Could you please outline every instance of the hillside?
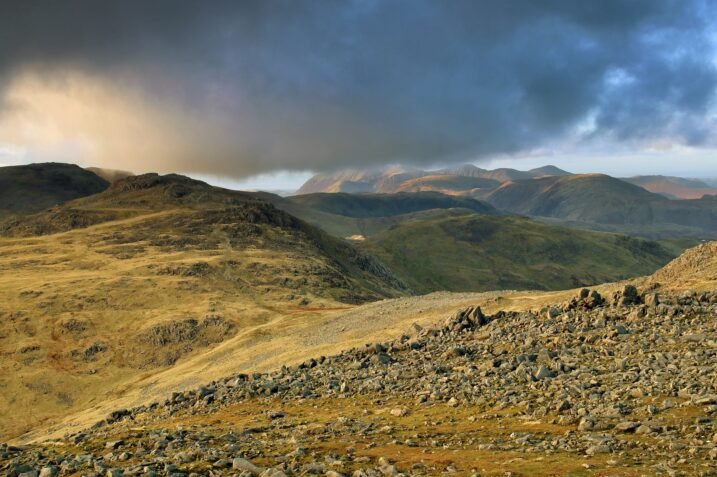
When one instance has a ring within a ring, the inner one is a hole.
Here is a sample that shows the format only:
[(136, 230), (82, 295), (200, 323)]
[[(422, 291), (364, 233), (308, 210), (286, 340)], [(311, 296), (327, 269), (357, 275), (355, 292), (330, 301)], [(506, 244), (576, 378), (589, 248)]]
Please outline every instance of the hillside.
[[(717, 388), (715, 384), (717, 294), (711, 289), (673, 290), (687, 278), (696, 276), (693, 267), (679, 265), (682, 258), (665, 267), (674, 271), (673, 281), (661, 287), (625, 284), (547, 294), (498, 293), (455, 297), (451, 308), (444, 296), (415, 297), (373, 304), (346, 312), (325, 323), (315, 342), (334, 330), (355, 327), (363, 346), (354, 337), (326, 353), (315, 352), (260, 372), (236, 371), (151, 402), (106, 411), (63, 437), (58, 427), (53, 441), (20, 446), (0, 446), (0, 470), (13, 475), (23, 472), (129, 475), (168, 472), (203, 475), (256, 475), (280, 477), (311, 474), (336, 475), (521, 475), (541, 477), (560, 475), (711, 475), (717, 458), (716, 425)], [(715, 250), (711, 245), (687, 252), (711, 263), (696, 273), (714, 283)], [(365, 329), (375, 320), (386, 330), (381, 338)]]
[(77, 198), (95, 194), (104, 190), (109, 186), (108, 182), (92, 172), (72, 164), (54, 163), (29, 164), (28, 165), (0, 167), (0, 219), (15, 214), (23, 215), (38, 212), (42, 210)]
[(373, 217), (387, 217), (434, 209), (464, 208), (485, 214), (497, 214), (496, 210), (490, 205), (472, 198), (450, 196), (435, 192), (421, 192), (419, 193), (376, 194), (354, 194), (338, 193), (334, 194), (324, 193), (293, 196), (286, 199), (292, 203), (329, 213), (343, 216), (364, 218)]
[(469, 209), (484, 214), (496, 214), (500, 213), (487, 203), (467, 197), (453, 196), (435, 192), (415, 192), (417, 193), (369, 194), (323, 193), (284, 197), (266, 193), (257, 193), (257, 196), (273, 204), (278, 208), (319, 228), (336, 237), (349, 239), (355, 241), (371, 236), (400, 222), (412, 213), (421, 211), (457, 208)]
[(441, 192), (447, 194), (466, 194), (483, 189), (492, 189), (498, 186), (500, 182), (493, 179), (480, 178), (456, 175), (444, 174), (436, 174), (403, 181), (396, 188), (398, 192), (411, 192), (432, 191)]
[(312, 177), (297, 190), (296, 194), (305, 194), (323, 192), (372, 192), (372, 188), (371, 183), (384, 175), (392, 174), (395, 171), (389, 170), (383, 171), (382, 173), (358, 170), (347, 170), (332, 174), (319, 174)]
[(452, 194), (470, 194), (475, 190), (492, 189), (506, 181), (552, 176), (565, 176), (571, 174), (554, 166), (545, 166), (527, 171), (505, 168), (491, 170), (483, 169), (471, 164), (434, 171), (398, 168), (394, 167), (376, 170), (351, 170), (325, 175), (317, 175), (311, 178), (297, 191), (297, 195), (325, 192), (330, 193), (344, 192), (349, 193), (365, 192), (382, 193), (411, 192), (429, 190)]
[[(643, 226), (643, 232), (670, 235), (715, 236), (717, 232), (717, 201), (711, 195), (695, 200), (670, 200), (658, 194), (651, 193), (638, 186), (602, 174), (586, 174), (563, 177), (550, 177), (504, 183), (497, 189), (482, 197), (499, 209), (526, 215), (551, 218), (582, 223), (607, 224), (623, 226)], [(626, 231), (640, 233), (639, 227), (633, 230), (628, 227)]]
[(0, 242), (0, 373), (0, 433), (5, 437), (25, 432), (42, 422), (120, 394), (137, 382), (220, 347), (224, 358), (215, 358), (205, 372), (232, 364), (224, 360), (241, 351), (241, 336), (250, 329), (259, 334), (260, 327), (279, 321), (310, 320), (315, 311), (408, 294), (408, 288), (380, 263), (341, 241), (249, 194), (220, 189), (181, 176), (148, 174), (119, 180), (103, 193), (72, 201), (24, 219), (6, 222)]
[(416, 290), (423, 293), (440, 290), (461, 291), (477, 291), (507, 289), (557, 290), (618, 280), (651, 273), (674, 257), (672, 253), (655, 242), (604, 233), (576, 230), (543, 224), (526, 218), (510, 216), (487, 216), (463, 210), (451, 210), (415, 214), (366, 239), (361, 245), (366, 251), (378, 257)]
[(563, 177), (553, 177), (507, 182), (486, 196), (486, 200), (501, 209), (527, 215), (555, 217), (570, 220), (578, 220), (602, 223), (646, 223), (651, 219), (650, 206), (652, 202), (667, 201), (662, 197), (648, 192), (641, 188), (606, 175), (596, 174), (586, 174)]
[(704, 182), (698, 180), (667, 176), (639, 176), (622, 179), (626, 181), (639, 186), (651, 192), (657, 193), (669, 198), (676, 199), (699, 199), (706, 195), (717, 195), (717, 189)]
[[(399, 192), (433, 192), (485, 201), (502, 211), (531, 216), (574, 228), (614, 232), (654, 239), (668, 239), (686, 237), (693, 239), (708, 239), (717, 237), (717, 200), (708, 185), (698, 181), (663, 176), (644, 176), (628, 179), (619, 179), (601, 174), (572, 174), (551, 165), (525, 171), (504, 168), (492, 170), (482, 169), (471, 164), (436, 171), (399, 170), (394, 168), (381, 171), (346, 171), (335, 175), (317, 176), (308, 181), (295, 198), (305, 195), (314, 196), (304, 204), (297, 201), (285, 207), (299, 207), (291, 212), (306, 217), (315, 225), (323, 225), (334, 234), (340, 236), (367, 235), (362, 231), (373, 232), (385, 226), (374, 227), (374, 222), (347, 220), (341, 217), (317, 216), (316, 211), (347, 217), (343, 210), (347, 196), (333, 198), (338, 205), (315, 208), (309, 203), (319, 197), (308, 191), (321, 191), (325, 193), (378, 192), (388, 194)], [(668, 196), (693, 197), (669, 201)], [(330, 202), (332, 198), (324, 197), (322, 201)], [(312, 210), (301, 210), (305, 204)], [(365, 213), (361, 217), (365, 218), (372, 215)], [(384, 215), (382, 211), (372, 216)]]

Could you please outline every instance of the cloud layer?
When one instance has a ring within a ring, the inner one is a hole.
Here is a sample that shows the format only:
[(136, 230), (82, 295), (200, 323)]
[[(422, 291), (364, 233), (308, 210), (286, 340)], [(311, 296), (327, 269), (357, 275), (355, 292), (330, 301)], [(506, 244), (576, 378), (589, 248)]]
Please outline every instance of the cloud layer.
[(239, 177), (278, 169), (321, 170), (396, 162), (420, 164), (477, 159), (516, 153), (566, 141), (601, 144), (626, 144), (662, 141), (705, 147), (715, 144), (715, 92), (717, 84), (714, 19), (717, 5), (713, 0), (602, 0), (598, 2), (565, 0), (454, 1), (402, 0), (308, 1), (274, 0), (240, 1), (157, 0), (151, 1), (4, 2), (0, 16), (0, 147), (26, 149), (33, 157), (48, 159), (58, 155), (112, 167), (140, 170), (177, 170)]

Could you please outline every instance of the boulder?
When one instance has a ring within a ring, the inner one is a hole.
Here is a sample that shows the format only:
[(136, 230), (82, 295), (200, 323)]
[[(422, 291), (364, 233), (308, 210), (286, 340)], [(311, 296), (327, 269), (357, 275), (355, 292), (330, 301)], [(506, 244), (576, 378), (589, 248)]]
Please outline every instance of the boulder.
[(236, 470), (244, 471), (248, 472), (253, 475), (260, 475), (264, 470), (264, 469), (255, 465), (249, 461), (242, 458), (238, 457), (233, 459), (232, 464), (232, 468)]

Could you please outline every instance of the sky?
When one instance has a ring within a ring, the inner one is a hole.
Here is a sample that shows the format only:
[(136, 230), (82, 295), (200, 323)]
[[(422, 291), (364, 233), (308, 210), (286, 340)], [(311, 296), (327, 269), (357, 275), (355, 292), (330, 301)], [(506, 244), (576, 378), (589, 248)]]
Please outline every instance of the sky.
[(218, 183), (278, 189), (292, 188), (314, 173), (397, 163), (426, 169), (467, 162), (487, 167), (527, 168), (550, 163), (574, 172), (605, 172), (620, 176), (655, 173), (700, 177), (717, 177), (717, 0), (205, 0), (64, 0), (5, 0), (0, 3), (0, 164), (59, 161), (141, 172), (182, 172)]

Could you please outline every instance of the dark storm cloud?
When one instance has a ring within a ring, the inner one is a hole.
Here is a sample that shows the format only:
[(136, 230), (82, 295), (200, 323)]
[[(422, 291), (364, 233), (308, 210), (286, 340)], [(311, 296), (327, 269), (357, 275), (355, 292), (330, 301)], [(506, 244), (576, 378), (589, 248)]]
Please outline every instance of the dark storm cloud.
[(51, 82), (58, 71), (78, 71), (102, 78), (120, 93), (127, 88), (138, 89), (168, 116), (187, 115), (174, 131), (183, 151), (169, 158), (141, 157), (144, 164), (190, 171), (240, 175), (275, 169), (324, 169), (390, 162), (424, 163), (475, 158), (530, 149), (562, 137), (590, 118), (589, 136), (625, 141), (672, 137), (697, 145), (713, 140), (714, 126), (708, 120), (717, 82), (711, 39), (715, 4), (712, 0), (595, 0), (428, 1), (424, 0), (280, 1), (7, 1), (0, 4), (0, 86), (9, 84), (15, 73), (32, 70)]

